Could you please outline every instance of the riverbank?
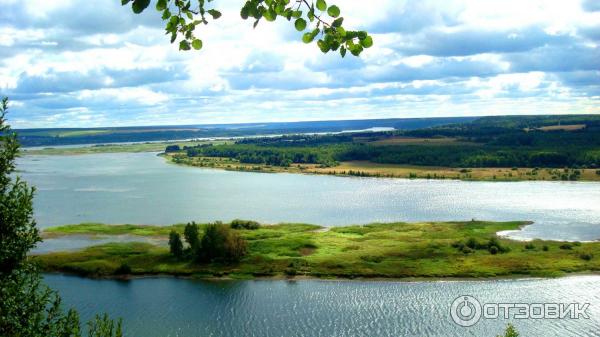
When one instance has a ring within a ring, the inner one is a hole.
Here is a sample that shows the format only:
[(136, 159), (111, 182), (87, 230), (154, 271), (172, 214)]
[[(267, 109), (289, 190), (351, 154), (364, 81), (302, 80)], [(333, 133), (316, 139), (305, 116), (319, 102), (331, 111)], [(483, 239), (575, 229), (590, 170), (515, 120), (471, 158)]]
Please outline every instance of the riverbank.
[(182, 165), (195, 167), (221, 169), (235, 171), (273, 173), (291, 173), (347, 176), (396, 178), (419, 179), (447, 179), (471, 181), (580, 181), (600, 181), (600, 176), (595, 169), (565, 169), (543, 168), (459, 168), (386, 164), (363, 161), (356, 161), (342, 162), (335, 166), (325, 167), (315, 164), (292, 164), (287, 167), (259, 164), (253, 164), (241, 163), (235, 159), (219, 157), (190, 157), (180, 154), (162, 154), (169, 162)]
[[(592, 273), (600, 271), (600, 242), (570, 243), (551, 241), (520, 242), (497, 237), (495, 233), (507, 230), (516, 230), (526, 222), (470, 222), (393, 223), (358, 226), (332, 227), (324, 232), (320, 226), (301, 224), (264, 225), (255, 230), (239, 230), (240, 235), (248, 242), (248, 254), (237, 264), (200, 264), (178, 260), (169, 254), (168, 248), (140, 242), (110, 243), (91, 247), (76, 251), (50, 253), (33, 257), (46, 272), (65, 272), (84, 276), (117, 278), (162, 275), (205, 278), (228, 278), (237, 279), (260, 278), (304, 278), (385, 279), (440, 279), (534, 277), (554, 277), (572, 273)], [(47, 229), (44, 235), (55, 237), (74, 235), (133, 235), (163, 237), (172, 229), (182, 233), (183, 225), (165, 227), (124, 225), (82, 224)]]

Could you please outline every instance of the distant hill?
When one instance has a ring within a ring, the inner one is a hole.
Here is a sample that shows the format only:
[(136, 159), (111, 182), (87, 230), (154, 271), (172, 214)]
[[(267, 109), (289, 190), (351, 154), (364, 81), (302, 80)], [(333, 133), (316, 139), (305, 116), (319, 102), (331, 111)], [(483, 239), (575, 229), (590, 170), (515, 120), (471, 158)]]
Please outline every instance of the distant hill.
[(23, 146), (44, 146), (130, 142), (160, 141), (218, 137), (233, 137), (263, 135), (340, 132), (345, 131), (364, 130), (376, 128), (392, 128), (398, 130), (412, 130), (459, 123), (468, 123), (475, 120), (475, 117), (450, 117), (448, 118), (423, 118), (389, 119), (348, 120), (334, 121), (320, 121), (265, 123), (227, 124), (176, 126), (152, 126), (105, 128), (72, 128), (20, 129), (16, 130), (20, 141)]

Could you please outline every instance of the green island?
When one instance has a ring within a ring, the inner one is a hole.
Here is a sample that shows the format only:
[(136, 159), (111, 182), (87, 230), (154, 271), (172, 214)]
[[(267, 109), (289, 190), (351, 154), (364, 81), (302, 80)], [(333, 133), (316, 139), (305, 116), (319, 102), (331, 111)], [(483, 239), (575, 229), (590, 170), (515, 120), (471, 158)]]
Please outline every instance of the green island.
[[(203, 263), (178, 258), (171, 253), (170, 247), (139, 242), (108, 243), (74, 251), (58, 252), (31, 256), (47, 272), (63, 272), (92, 277), (127, 277), (165, 275), (206, 278), (227, 278), (244, 279), (260, 277), (279, 278), (289, 277), (365, 279), (382, 278), (407, 279), (538, 277), (555, 277), (571, 273), (594, 273), (600, 271), (600, 242), (574, 243), (536, 240), (529, 242), (516, 241), (497, 236), (500, 231), (517, 230), (530, 223), (521, 221), (503, 222), (468, 221), (462, 222), (385, 223), (339, 227), (324, 227), (306, 224), (259, 225), (255, 222), (236, 220), (232, 223), (251, 223), (256, 225), (247, 228), (228, 224), (219, 224), (241, 237), (247, 247), (246, 255), (235, 261), (224, 262), (215, 260)], [(45, 229), (43, 233), (46, 238), (67, 237), (73, 235), (103, 236), (122, 235), (161, 238), (184, 235), (186, 225), (159, 226), (137, 225), (113, 225), (85, 223)], [(206, 232), (207, 224), (198, 225), (200, 233)]]

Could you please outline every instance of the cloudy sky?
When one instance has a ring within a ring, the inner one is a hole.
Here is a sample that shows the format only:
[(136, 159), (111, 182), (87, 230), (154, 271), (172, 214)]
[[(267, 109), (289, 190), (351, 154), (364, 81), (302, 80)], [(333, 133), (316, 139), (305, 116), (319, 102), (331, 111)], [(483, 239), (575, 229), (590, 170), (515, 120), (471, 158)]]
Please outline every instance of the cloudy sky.
[(0, 94), (11, 98), (10, 122), (16, 127), (74, 127), (314, 120), (516, 114), (600, 113), (600, 0), (410, 0), (328, 0), (341, 8), (347, 28), (369, 30), (376, 44), (357, 58), (349, 56), (342, 60), (337, 54), (322, 55), (316, 45), (304, 45), (292, 24), (280, 19), (273, 23), (262, 23), (254, 30), (251, 22), (241, 20), (238, 13), (244, 0), (217, 0), (212, 3), (223, 12), (223, 18), (199, 29), (205, 45), (202, 51), (179, 52), (164, 34), (160, 14), (152, 8), (136, 16), (118, 0), (0, 0)]

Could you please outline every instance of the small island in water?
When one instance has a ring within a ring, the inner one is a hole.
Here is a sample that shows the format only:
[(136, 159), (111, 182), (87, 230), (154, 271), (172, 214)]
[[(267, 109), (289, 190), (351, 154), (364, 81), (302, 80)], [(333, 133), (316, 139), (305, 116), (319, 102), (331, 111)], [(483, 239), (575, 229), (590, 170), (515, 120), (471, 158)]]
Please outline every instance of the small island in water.
[[(520, 229), (530, 223), (521, 221), (503, 222), (468, 221), (464, 222), (385, 223), (339, 227), (324, 227), (306, 224), (261, 225), (253, 221), (235, 220), (229, 224), (218, 223), (212, 224), (159, 226), (137, 225), (112, 225), (89, 223), (48, 228), (43, 232), (47, 240), (72, 236), (86, 236), (92, 239), (128, 236), (142, 238), (152, 238), (164, 244), (144, 242), (117, 242), (98, 245), (77, 250), (36, 255), (32, 257), (48, 272), (66, 272), (91, 277), (123, 278), (156, 275), (166, 275), (205, 278), (227, 278), (238, 279), (261, 278), (371, 278), (417, 279), (462, 278), (554, 277), (572, 273), (594, 273), (600, 271), (600, 242), (517, 241), (497, 236), (498, 232)], [(222, 259), (208, 251), (202, 260), (186, 257), (191, 245), (180, 238), (189, 236), (189, 227), (195, 227), (195, 236), (200, 243), (210, 230), (215, 235), (234, 238), (244, 251), (233, 259)], [(167, 243), (175, 238), (179, 241), (175, 255)]]

